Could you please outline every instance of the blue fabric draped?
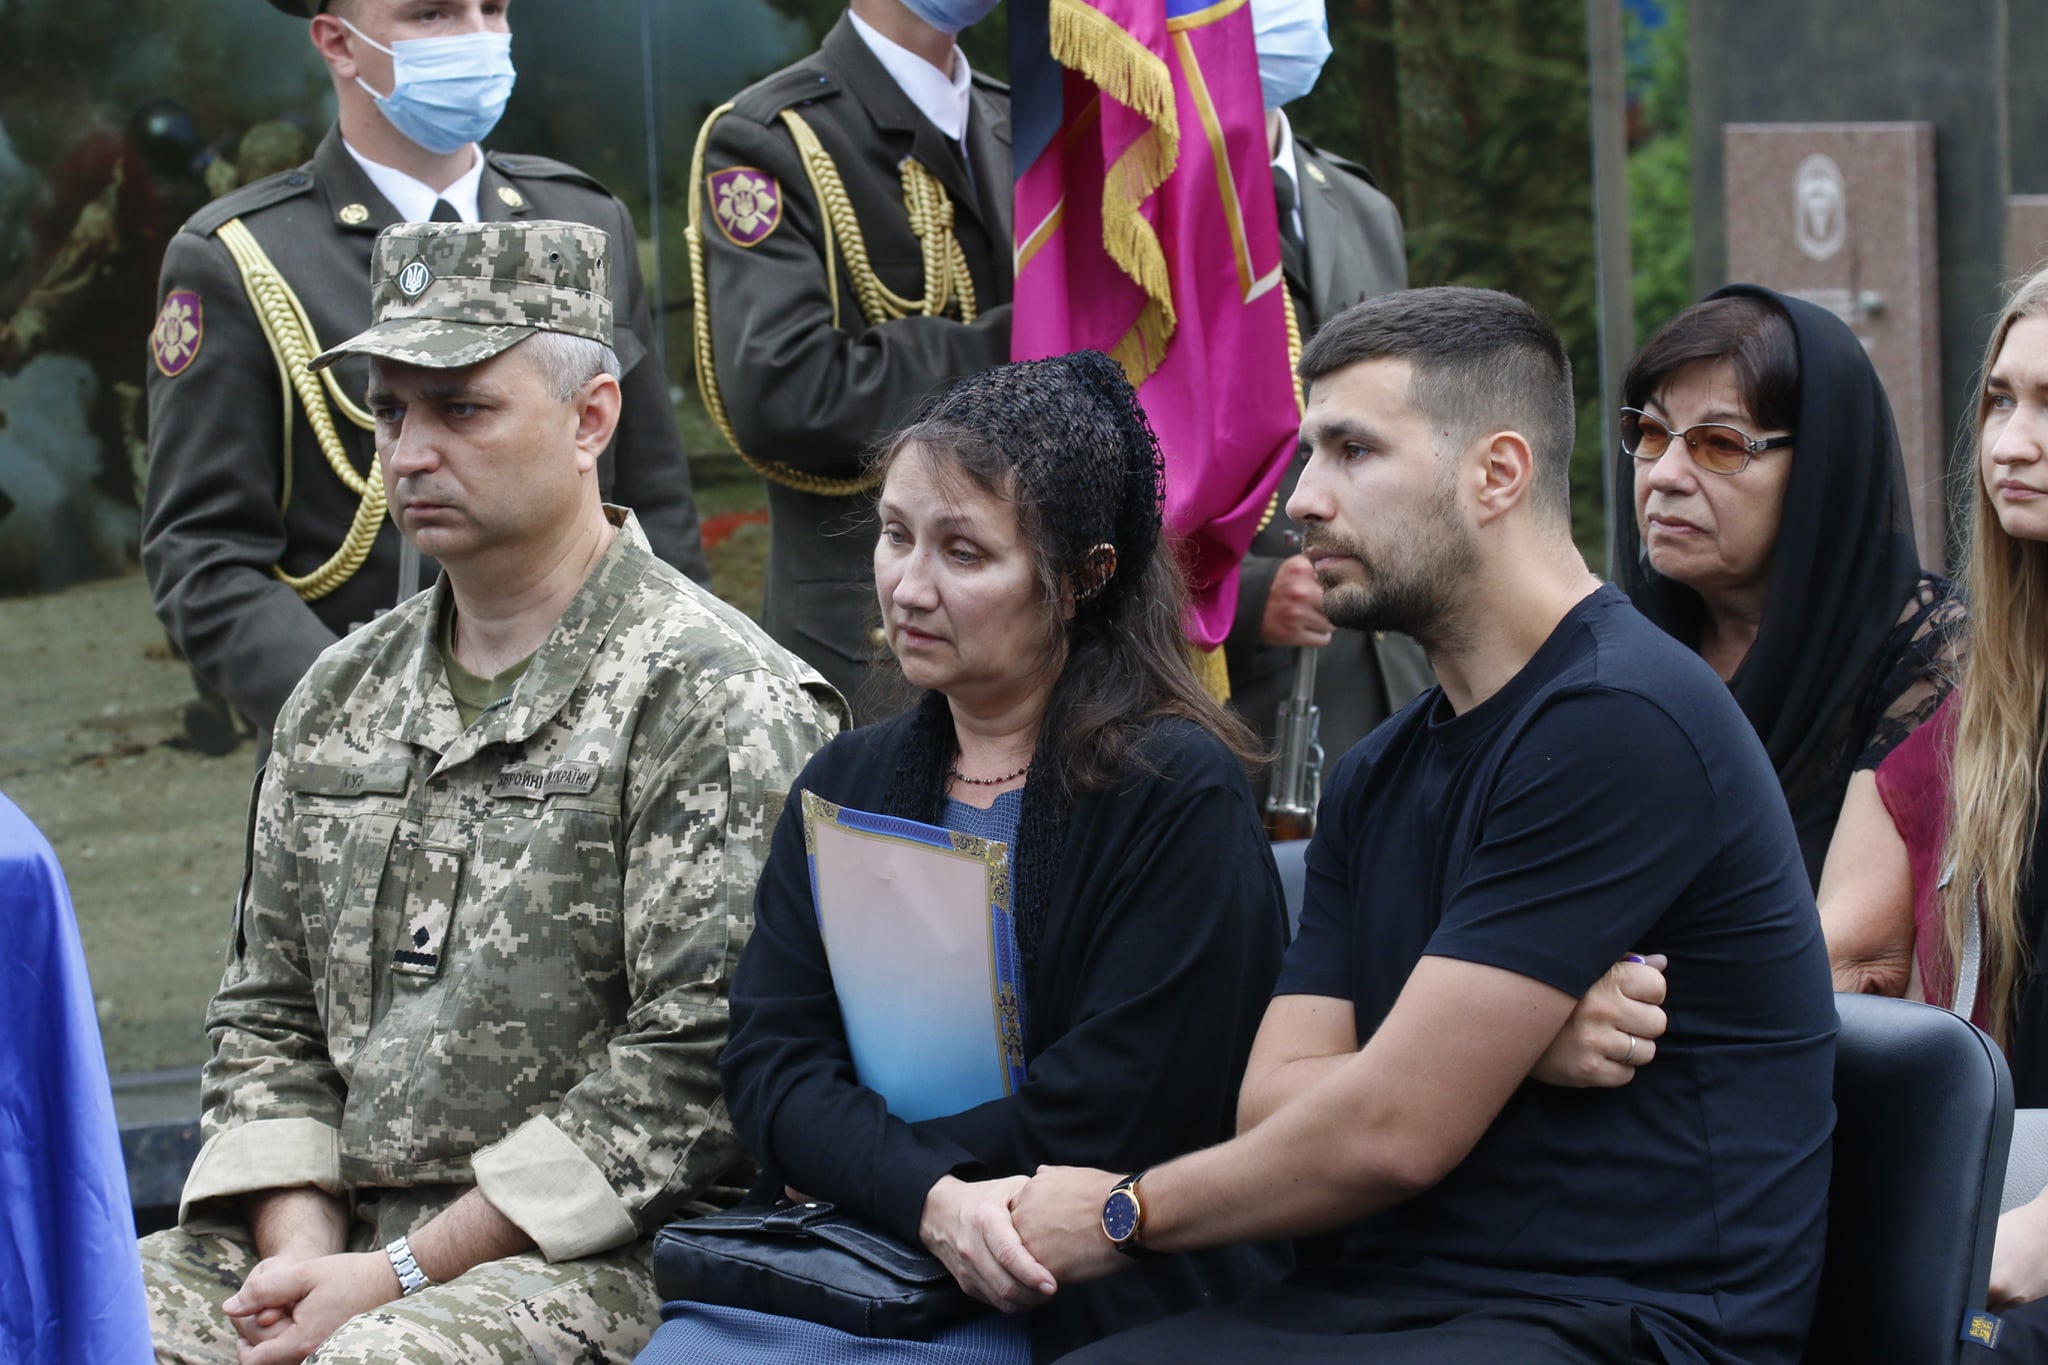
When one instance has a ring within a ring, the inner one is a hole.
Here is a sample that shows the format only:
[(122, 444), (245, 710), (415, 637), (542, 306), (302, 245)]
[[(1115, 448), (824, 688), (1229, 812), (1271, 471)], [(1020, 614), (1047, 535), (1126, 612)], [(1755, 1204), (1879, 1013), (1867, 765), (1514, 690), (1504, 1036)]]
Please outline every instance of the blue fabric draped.
[(0, 928), (7, 942), (0, 959), (0, 1362), (92, 1362), (103, 1365), (153, 1360), (134, 1224), (90, 983), (63, 873), (48, 842), (12, 802), (0, 795)]

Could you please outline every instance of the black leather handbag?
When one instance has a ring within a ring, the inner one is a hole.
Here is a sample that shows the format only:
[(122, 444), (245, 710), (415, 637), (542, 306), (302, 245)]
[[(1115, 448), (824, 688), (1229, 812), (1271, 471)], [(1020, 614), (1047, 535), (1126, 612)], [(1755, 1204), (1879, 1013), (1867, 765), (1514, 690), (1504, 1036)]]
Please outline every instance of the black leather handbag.
[(980, 1310), (937, 1258), (823, 1201), (734, 1208), (724, 1213), (667, 1224), (655, 1237), (654, 1283), (663, 1300), (687, 1300), (803, 1319), (861, 1336), (929, 1340), (944, 1328)]

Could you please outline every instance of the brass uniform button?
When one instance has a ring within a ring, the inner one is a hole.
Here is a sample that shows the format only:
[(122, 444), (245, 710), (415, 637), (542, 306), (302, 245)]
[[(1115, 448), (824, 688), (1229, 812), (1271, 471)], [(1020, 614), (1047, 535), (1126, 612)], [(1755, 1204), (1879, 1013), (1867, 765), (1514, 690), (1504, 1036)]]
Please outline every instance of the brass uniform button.
[(352, 227), (361, 225), (369, 219), (368, 207), (359, 203), (351, 203), (342, 207), (337, 214), (338, 219), (343, 225)]

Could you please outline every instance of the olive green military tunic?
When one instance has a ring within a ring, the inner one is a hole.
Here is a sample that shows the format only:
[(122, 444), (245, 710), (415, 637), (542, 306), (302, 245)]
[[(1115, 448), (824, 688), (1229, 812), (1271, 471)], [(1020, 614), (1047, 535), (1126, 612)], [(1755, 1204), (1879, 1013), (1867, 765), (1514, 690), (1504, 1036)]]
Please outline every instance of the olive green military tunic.
[[(159, 617), (201, 677), (265, 730), (321, 650), (398, 599), (400, 540), (395, 527), (379, 525), (361, 566), (309, 601), (274, 573), (313, 577), (341, 548), (363, 500), (330, 465), (300, 400), (285, 408), (284, 381), (221, 229), (237, 219), (295, 292), (312, 330), (312, 353), (361, 332), (371, 320), (369, 267), (373, 242), (396, 214), (332, 130), (307, 164), (225, 195), (189, 220), (167, 248), (160, 276), (160, 312), (147, 359), (150, 449), (141, 555)], [(545, 158), (486, 152), (478, 208), (486, 219), (559, 218), (599, 226), (611, 234), (616, 348), (624, 367), (622, 420), (599, 469), (606, 499), (633, 507), (656, 554), (701, 582), (708, 581), (689, 476), (653, 334), (630, 215), (620, 202), (582, 172)], [(339, 444), (356, 479), (376, 479), (372, 435), (329, 402)], [(341, 395), (359, 406), (367, 386), (367, 362), (351, 356), (334, 373)]]
[[(924, 401), (960, 378), (1009, 359), (1012, 193), (1008, 89), (975, 75), (963, 157), (915, 106), (843, 16), (815, 54), (745, 90), (704, 131), (693, 178), (701, 266), (699, 371), (741, 451), (766, 468), (772, 535), (762, 619), (772, 635), (825, 674), (868, 720), (889, 709), (861, 689), (880, 648), (872, 581), (872, 498), (864, 489), (863, 457), (876, 440), (911, 421)], [(912, 158), (936, 183), (958, 252), (939, 245), (938, 287), (906, 204), (905, 158)], [(862, 269), (848, 260), (849, 222), (876, 281), (900, 301), (944, 304), (936, 312), (875, 320), (862, 300)], [(839, 215), (824, 208), (787, 113), (796, 115), (829, 159), (846, 196)]]

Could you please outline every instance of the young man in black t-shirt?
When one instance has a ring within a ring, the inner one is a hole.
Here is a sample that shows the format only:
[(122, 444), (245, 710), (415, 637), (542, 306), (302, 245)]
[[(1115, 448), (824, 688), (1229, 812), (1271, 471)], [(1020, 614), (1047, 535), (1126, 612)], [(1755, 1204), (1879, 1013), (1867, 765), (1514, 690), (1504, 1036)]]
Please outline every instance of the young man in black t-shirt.
[[(988, 1256), (1010, 1275), (1019, 1305), (1130, 1263), (1126, 1255), (1341, 1231), (1341, 1254), (1247, 1300), (1111, 1338), (1073, 1360), (1654, 1361), (1794, 1365), (1803, 1345), (1823, 1252), (1835, 1021), (1826, 953), (1793, 830), (1773, 770), (1724, 684), (1589, 572), (1570, 539), (1566, 477), (1574, 421), (1568, 362), (1552, 328), (1522, 302), (1487, 290), (1433, 289), (1390, 295), (1349, 310), (1320, 332), (1302, 359), (1310, 462), (1292, 499), (1335, 622), (1408, 632), (1426, 646), (1440, 682), (1354, 748), (1338, 767), (1309, 854), (1305, 914), (1243, 1081), (1238, 1139), (1141, 1174), (1047, 1168), (985, 1230)], [(1668, 956), (1669, 1022), (1653, 1065), (1620, 1089), (1569, 1090), (1530, 1079), (1583, 993), (1631, 950)]]

